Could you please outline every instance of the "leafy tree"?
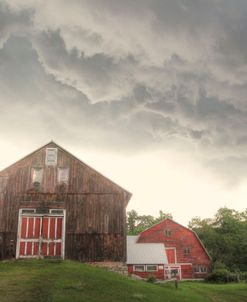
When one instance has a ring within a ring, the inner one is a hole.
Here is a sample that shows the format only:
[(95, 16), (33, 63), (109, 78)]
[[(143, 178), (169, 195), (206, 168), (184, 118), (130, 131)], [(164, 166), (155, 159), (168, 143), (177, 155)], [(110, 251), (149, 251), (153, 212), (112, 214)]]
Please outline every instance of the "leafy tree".
[(138, 215), (138, 213), (134, 210), (130, 210), (132, 211), (127, 212), (127, 229), (128, 235), (137, 235), (146, 229), (163, 220), (167, 218), (168, 218), (172, 219), (172, 215), (164, 213), (161, 209), (159, 212), (159, 216), (155, 217), (150, 215)]
[(201, 219), (198, 217), (193, 218), (188, 226), (196, 232), (208, 250), (215, 263), (223, 263), (230, 269), (233, 271), (238, 270), (247, 271), (247, 210), (243, 212), (239, 212), (225, 207), (218, 210), (213, 219)]
[(128, 234), (130, 234), (134, 235), (137, 224), (138, 218), (138, 213), (134, 210), (130, 210), (132, 211), (127, 212), (127, 228)]

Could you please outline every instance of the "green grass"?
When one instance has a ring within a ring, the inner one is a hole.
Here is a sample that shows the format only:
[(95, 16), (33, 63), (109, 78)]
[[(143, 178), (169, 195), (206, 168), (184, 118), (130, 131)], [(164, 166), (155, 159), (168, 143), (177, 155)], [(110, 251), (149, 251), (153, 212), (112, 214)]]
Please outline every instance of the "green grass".
[(43, 301), (76, 302), (95, 302), (99, 301), (104, 302), (121, 301), (132, 302), (136, 301), (151, 302), (210, 302), (242, 302), (247, 301), (247, 283), (231, 284), (221, 285), (209, 284), (201, 282), (181, 282), (178, 289), (174, 288), (174, 284), (168, 283), (160, 285), (151, 284), (141, 281), (134, 280), (109, 272), (77, 262), (67, 261), (60, 262), (45, 260), (30, 261), (22, 261), (0, 262), (0, 302), (27, 302), (32, 301), (39, 302)]

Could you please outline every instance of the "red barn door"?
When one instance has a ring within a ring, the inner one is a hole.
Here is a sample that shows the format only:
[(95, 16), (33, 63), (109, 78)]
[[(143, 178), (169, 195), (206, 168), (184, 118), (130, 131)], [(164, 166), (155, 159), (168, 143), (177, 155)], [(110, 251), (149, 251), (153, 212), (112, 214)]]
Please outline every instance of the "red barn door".
[(57, 257), (61, 257), (62, 231), (62, 225), (63, 217), (55, 217), (51, 216), (49, 217), (45, 217), (43, 218), (42, 237), (42, 255), (44, 256)]
[(169, 264), (172, 263), (176, 263), (176, 252), (175, 248), (166, 248), (166, 252), (167, 258)]
[(42, 218), (40, 217), (32, 217), (25, 216), (21, 217), (21, 227), (19, 249), (19, 255), (20, 257), (25, 256), (32, 256), (34, 257), (39, 255), (39, 239), (40, 235), (41, 223)]
[(43, 215), (39, 215), (34, 213), (35, 214), (28, 214), (20, 213), (19, 220), (19, 226), (17, 244), (17, 249), (16, 258), (26, 258), (51, 257), (55, 257), (64, 258), (64, 216), (58, 215), (47, 214)]

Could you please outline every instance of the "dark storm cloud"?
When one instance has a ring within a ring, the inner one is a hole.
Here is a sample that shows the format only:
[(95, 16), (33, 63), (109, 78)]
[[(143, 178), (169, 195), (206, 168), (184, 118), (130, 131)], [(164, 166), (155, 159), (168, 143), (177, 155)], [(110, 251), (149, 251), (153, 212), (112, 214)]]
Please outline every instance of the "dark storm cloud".
[(48, 132), (53, 137), (68, 137), (79, 142), (114, 149), (137, 151), (146, 148), (163, 148), (167, 146), (190, 145), (192, 150), (196, 147), (203, 160), (213, 163), (219, 159), (219, 164), (213, 164), (216, 170), (229, 175), (221, 162), (230, 161), (229, 167), (236, 170), (240, 178), (245, 172), (237, 165), (243, 158), (247, 144), (246, 134), (247, 122), (247, 66), (246, 61), (247, 3), (243, 1), (199, 0), (175, 1), (112, 1), (69, 1), (61, 0), (47, 1), (14, 0), (0, 2), (0, 82), (1, 130), (9, 123), (13, 126), (5, 129), (3, 136), (14, 135), (18, 132), (27, 137), (35, 135), (46, 137)]
[(9, 35), (13, 32), (14, 33), (16, 32), (23, 33), (27, 32), (30, 24), (30, 19), (31, 11), (29, 10), (23, 10), (18, 12), (14, 12), (10, 10), (10, 9), (5, 1), (1, 2), (0, 3), (0, 47), (2, 46), (4, 42), (8, 39)]

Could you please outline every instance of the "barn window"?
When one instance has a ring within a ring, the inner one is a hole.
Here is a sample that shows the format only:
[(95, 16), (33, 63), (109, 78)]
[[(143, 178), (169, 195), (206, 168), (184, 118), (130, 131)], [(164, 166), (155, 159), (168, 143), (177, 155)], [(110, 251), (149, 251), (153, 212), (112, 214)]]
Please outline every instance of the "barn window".
[(147, 264), (146, 269), (148, 272), (153, 272), (158, 270), (158, 266), (156, 265), (148, 265)]
[(200, 268), (200, 272), (205, 273), (207, 272), (207, 267), (201, 266)]
[(68, 184), (69, 178), (69, 168), (58, 168), (57, 179), (58, 183), (61, 184)]
[(65, 212), (61, 209), (51, 209), (50, 212), (50, 214), (61, 215), (65, 214), (63, 213)]
[(0, 179), (0, 193), (4, 192), (5, 189), (7, 185), (8, 177), (6, 176), (1, 176)]
[(104, 233), (108, 233), (109, 231), (109, 215), (105, 214), (107, 215), (104, 215)]
[(190, 255), (190, 248), (189, 247), (185, 247), (184, 250), (184, 254), (188, 255), (189, 253)]
[(196, 265), (193, 269), (194, 272), (197, 273), (199, 272), (199, 267), (197, 266)]
[(24, 214), (32, 214), (36, 212), (35, 209), (22, 209), (21, 213)]
[(206, 273), (207, 271), (207, 267), (203, 266), (195, 266), (193, 269), (194, 272), (197, 273)]
[(144, 272), (145, 270), (145, 266), (143, 265), (134, 265), (134, 271), (140, 272)]
[(45, 164), (48, 166), (56, 166), (57, 164), (57, 155), (58, 151), (57, 148), (46, 148), (46, 153)]
[(43, 169), (40, 167), (35, 167), (33, 168), (32, 169), (32, 182), (33, 186), (38, 188), (39, 187), (40, 187), (42, 181), (43, 173)]
[(166, 237), (171, 237), (171, 230), (165, 230), (164, 233)]

